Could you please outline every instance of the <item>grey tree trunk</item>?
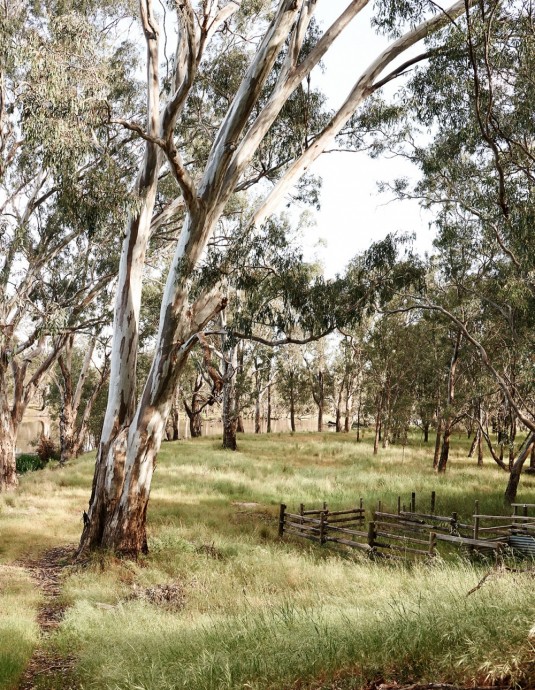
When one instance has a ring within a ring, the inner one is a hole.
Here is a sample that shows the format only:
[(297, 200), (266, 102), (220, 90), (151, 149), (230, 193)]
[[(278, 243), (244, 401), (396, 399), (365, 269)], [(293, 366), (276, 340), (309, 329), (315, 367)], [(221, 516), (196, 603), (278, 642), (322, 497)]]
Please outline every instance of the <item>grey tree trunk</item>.
[(223, 409), (222, 413), (223, 423), (223, 447), (232, 450), (237, 450), (237, 435), (238, 413), (236, 406), (236, 401), (235, 378), (237, 367), (237, 356), (236, 347), (234, 346), (227, 351), (227, 360), (225, 364), (223, 380)]
[(437, 473), (445, 473), (449, 457), (450, 443), (452, 429), (454, 421), (453, 412), (453, 407), (455, 396), (456, 376), (462, 338), (462, 333), (460, 329), (457, 334), (450, 364), (448, 383), (448, 400), (445, 414), (443, 418), (443, 428), (444, 428), (441, 452), (436, 469)]
[(520, 478), (525, 461), (530, 454), (533, 446), (535, 443), (535, 432), (531, 432), (526, 438), (520, 449), (509, 476), (509, 479), (504, 496), (504, 501), (507, 506), (515, 502)]

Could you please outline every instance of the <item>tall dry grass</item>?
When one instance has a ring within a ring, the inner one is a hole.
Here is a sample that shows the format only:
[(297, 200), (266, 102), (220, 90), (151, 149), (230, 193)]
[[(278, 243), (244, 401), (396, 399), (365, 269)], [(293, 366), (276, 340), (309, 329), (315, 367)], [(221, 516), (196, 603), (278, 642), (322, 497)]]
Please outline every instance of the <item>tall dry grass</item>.
[[(360, 688), (374, 680), (479, 681), (509, 677), (514, 683), (533, 671), (533, 648), (527, 634), (535, 622), (534, 574), (496, 570), (478, 590), (467, 596), (491, 566), (458, 559), (436, 565), (404, 567), (370, 563), (359, 555), (276, 538), (276, 518), (280, 501), (294, 507), (328, 501), (330, 508), (353, 506), (362, 496), (369, 510), (380, 500), (394, 508), (399, 494), (408, 503), (412, 490), (423, 507), (434, 489), (437, 493), (437, 511), (471, 515), (474, 499), (479, 498), (481, 511), (499, 512), (506, 475), (488, 462), (482, 469), (466, 458), (467, 441), (457, 438), (448, 474), (438, 478), (431, 469), (431, 450), (414, 437), (409, 448), (391, 447), (374, 457), (369, 442), (357, 444), (352, 437), (329, 433), (243, 437), (237, 453), (222, 451), (217, 437), (164, 445), (159, 458), (149, 510), (149, 556), (134, 563), (101, 554), (66, 576), (62, 597), (69, 608), (58, 632), (44, 644), (56, 654), (75, 658), (71, 681), (74, 687), (98, 689), (193, 690), (292, 688), (298, 680), (302, 687), (331, 687), (334, 676), (340, 688)], [(89, 492), (94, 459), (86, 456), (63, 470), (47, 470), (23, 477), (19, 494), (0, 498), (0, 560), (7, 565), (27, 554), (77, 540)], [(0, 613), (0, 650), (10, 658), (20, 648), (18, 660), (0, 668), (0, 687), (15, 687), (16, 679), (37, 638), (33, 617), (38, 599), (24, 572), (7, 568), (7, 588), (0, 591), (0, 611), (4, 610), (13, 590), (20, 593), (20, 623)], [(525, 479), (520, 499), (533, 502), (534, 479)], [(40, 679), (43, 687), (63, 688), (65, 675)]]

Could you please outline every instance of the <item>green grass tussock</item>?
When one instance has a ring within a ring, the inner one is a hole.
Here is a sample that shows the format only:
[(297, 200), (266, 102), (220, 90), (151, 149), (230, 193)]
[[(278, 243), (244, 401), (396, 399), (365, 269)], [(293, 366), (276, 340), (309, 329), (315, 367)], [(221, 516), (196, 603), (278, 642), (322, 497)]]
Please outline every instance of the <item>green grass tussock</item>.
[(17, 683), (37, 643), (39, 635), (35, 618), (36, 608), (40, 598), (33, 586), (28, 574), (20, 567), (0, 565), (0, 689), (5, 690), (10, 690), (17, 687)]
[[(490, 567), (454, 557), (451, 561), (407, 567), (369, 561), (359, 553), (338, 551), (288, 539), (281, 542), (276, 538), (278, 503), (317, 505), (326, 499), (331, 509), (356, 505), (362, 495), (368, 512), (380, 501), (395, 509), (398, 494), (407, 504), (414, 490), (421, 508), (427, 508), (431, 491), (437, 491), (437, 511), (470, 517), (476, 497), (482, 511), (501, 513), (505, 474), (489, 462), (482, 469), (466, 458), (466, 441), (457, 438), (447, 476), (438, 478), (431, 469), (431, 449), (413, 439), (409, 448), (387, 448), (374, 458), (370, 442), (356, 443), (351, 436), (328, 433), (241, 437), (238, 453), (224, 452), (214, 437), (163, 445), (158, 462), (149, 509), (149, 555), (134, 563), (98, 553), (88, 564), (66, 571), (61, 598), (68, 608), (59, 629), (43, 644), (54, 656), (74, 658), (68, 681), (83, 690), (282, 690), (296, 687), (329, 688), (336, 676), (338, 687), (358, 689), (376, 680), (478, 682), (506, 677), (513, 684), (533, 672), (534, 654), (528, 635), (535, 622), (534, 573), (496, 570), (481, 587), (468, 596)], [(93, 458), (85, 456), (64, 469), (50, 468), (22, 477), (20, 493), (0, 499), (0, 531), (10, 537), (0, 543), (0, 563), (11, 564), (21, 556), (77, 540), (91, 482)], [(38, 638), (34, 618), (38, 598), (23, 571), (7, 567), (7, 588), (0, 590), (0, 604), (22, 591), (22, 626), (17, 634), (17, 616), (7, 616), (0, 650), (19, 634), (22, 641), (13, 646), (25, 651), (2, 672), (12, 685)], [(524, 477), (519, 498), (532, 503), (534, 479)], [(44, 688), (64, 688), (66, 675), (41, 679)]]

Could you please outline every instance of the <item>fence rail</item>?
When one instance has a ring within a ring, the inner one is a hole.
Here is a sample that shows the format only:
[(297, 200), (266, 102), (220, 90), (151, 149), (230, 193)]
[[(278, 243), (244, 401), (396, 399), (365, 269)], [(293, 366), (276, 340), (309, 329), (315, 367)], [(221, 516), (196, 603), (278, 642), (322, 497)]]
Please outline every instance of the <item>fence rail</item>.
[(479, 501), (476, 500), (471, 522), (460, 522), (457, 511), (448, 516), (435, 514), (436, 494), (432, 492), (429, 512), (416, 510), (416, 493), (412, 492), (408, 510), (398, 497), (396, 513), (384, 509), (381, 501), (372, 513), (372, 519), (366, 526), (366, 514), (361, 497), (358, 507), (329, 511), (327, 503), (323, 503), (323, 507), (306, 510), (304, 504), (300, 505), (298, 513), (287, 512), (286, 504), (280, 504), (279, 525), (279, 538), (289, 535), (309, 539), (322, 545), (332, 543), (358, 549), (378, 557), (398, 559), (415, 558), (431, 559), (452, 547), (465, 548), (472, 552), (481, 551), (499, 554), (507, 547), (518, 553), (535, 557), (535, 515), (528, 514), (535, 511), (535, 504), (513, 504), (513, 515), (486, 515), (479, 512)]

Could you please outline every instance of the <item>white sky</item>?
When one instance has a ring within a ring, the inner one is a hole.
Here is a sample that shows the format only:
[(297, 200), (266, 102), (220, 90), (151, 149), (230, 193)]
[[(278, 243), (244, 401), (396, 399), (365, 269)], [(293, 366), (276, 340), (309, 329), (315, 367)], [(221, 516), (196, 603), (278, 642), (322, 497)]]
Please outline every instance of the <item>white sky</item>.
[[(316, 214), (316, 226), (306, 231), (307, 256), (316, 256), (323, 262), (327, 276), (343, 270), (348, 261), (357, 253), (365, 249), (374, 241), (393, 231), (417, 233), (416, 248), (422, 253), (430, 249), (433, 237), (429, 228), (430, 214), (420, 209), (416, 201), (397, 201), (387, 193), (379, 194), (377, 182), (403, 176), (415, 177), (417, 172), (409, 163), (398, 158), (373, 160), (365, 153), (338, 153), (323, 155), (310, 170), (322, 177), (321, 211)], [(371, 2), (339, 38), (324, 60), (325, 72), (314, 71), (312, 83), (321, 88), (329, 97), (328, 105), (334, 109), (341, 104), (362, 71), (388, 43), (388, 39), (375, 33), (370, 26)], [(322, 28), (326, 29), (347, 5), (347, 0), (331, 0), (319, 4), (316, 16)], [(320, 238), (326, 240), (327, 246), (316, 246)]]

